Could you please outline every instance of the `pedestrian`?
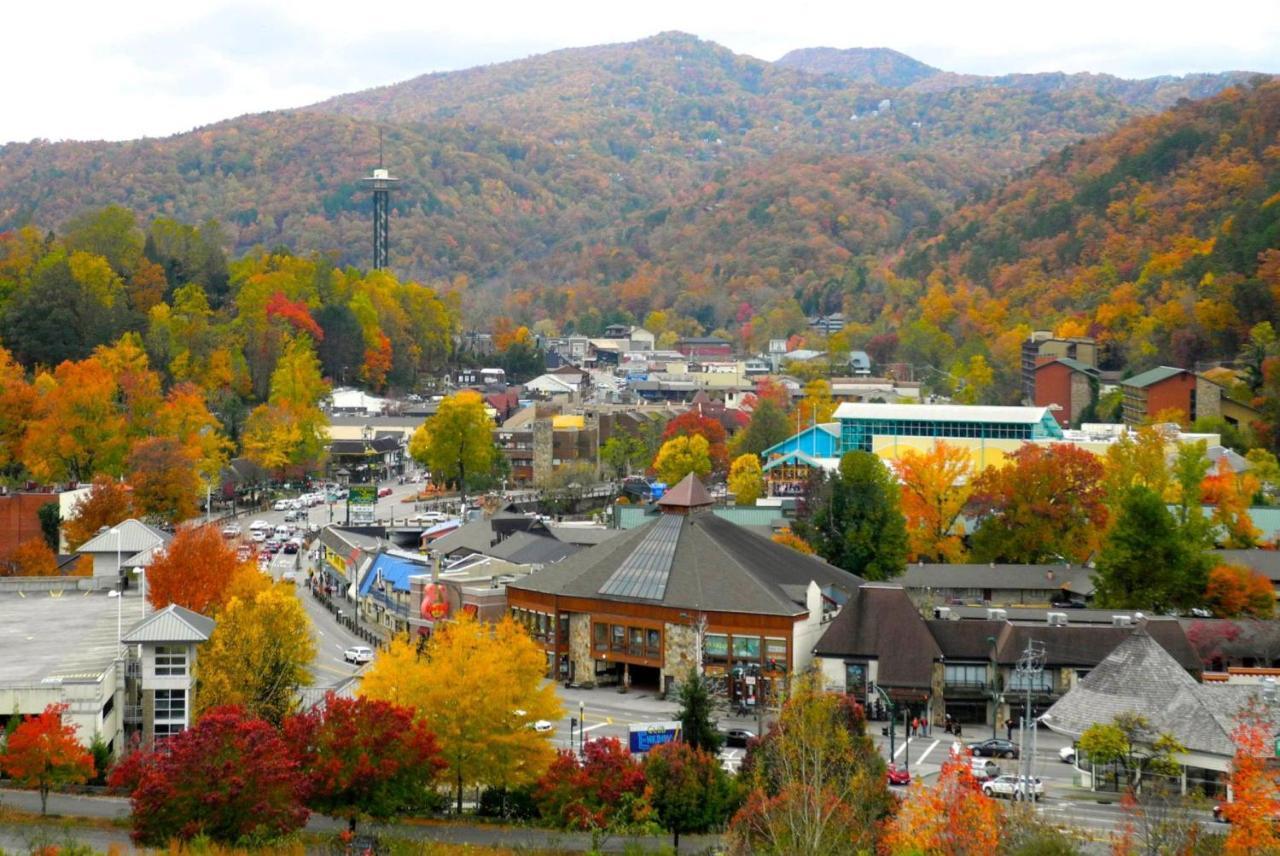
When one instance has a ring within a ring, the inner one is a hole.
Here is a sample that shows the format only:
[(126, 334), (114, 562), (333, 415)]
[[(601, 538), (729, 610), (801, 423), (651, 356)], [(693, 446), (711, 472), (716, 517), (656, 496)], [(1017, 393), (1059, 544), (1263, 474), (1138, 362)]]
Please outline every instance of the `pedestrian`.
[(1014, 722), (1011, 717), (1006, 719), (1007, 739), (1012, 742), (1012, 735), (1014, 726)]
[(919, 720), (917, 717), (913, 717), (911, 721), (911, 736), (914, 737), (918, 736), (919, 724)]

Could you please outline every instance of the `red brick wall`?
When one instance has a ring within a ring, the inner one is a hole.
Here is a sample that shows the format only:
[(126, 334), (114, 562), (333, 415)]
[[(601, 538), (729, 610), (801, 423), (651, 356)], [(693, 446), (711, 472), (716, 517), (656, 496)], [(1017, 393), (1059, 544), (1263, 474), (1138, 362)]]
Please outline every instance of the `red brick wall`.
[(1050, 411), (1061, 427), (1067, 427), (1075, 418), (1071, 406), (1071, 379), (1072, 371), (1068, 366), (1056, 362), (1037, 367), (1035, 374), (1035, 391), (1034, 404), (1039, 407), (1046, 407), (1052, 404), (1058, 405), (1063, 409)]
[(22, 542), (38, 537), (42, 537), (38, 513), (40, 507), (47, 503), (58, 503), (58, 494), (24, 494), (0, 495), (0, 556), (7, 555)]
[(1159, 382), (1147, 387), (1147, 418), (1155, 418), (1161, 411), (1173, 409), (1180, 410), (1184, 415), (1184, 420), (1191, 412), (1191, 395), (1196, 385), (1196, 378), (1189, 371)]

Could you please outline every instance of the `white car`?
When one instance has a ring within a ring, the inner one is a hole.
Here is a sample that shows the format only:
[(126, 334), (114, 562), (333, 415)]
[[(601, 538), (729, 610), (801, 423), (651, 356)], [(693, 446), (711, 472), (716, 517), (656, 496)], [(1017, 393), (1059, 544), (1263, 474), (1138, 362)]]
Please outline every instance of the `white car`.
[(983, 783), (981, 787), (984, 794), (989, 797), (1001, 797), (1013, 799), (1025, 799), (1028, 795), (1035, 800), (1040, 800), (1044, 793), (1044, 786), (1039, 778), (1033, 778), (1028, 782), (1025, 777), (1010, 775), (1002, 775)]
[(222, 535), (225, 537), (232, 538), (240, 536), (242, 532), (241, 526), (237, 523), (230, 523), (222, 528)]
[(552, 731), (554, 728), (554, 724), (547, 720), (538, 720), (532, 724), (533, 731), (540, 733), (544, 733)]
[(1076, 759), (1076, 750), (1074, 746), (1065, 746), (1059, 750), (1058, 755), (1061, 762), (1069, 764), (1074, 764)]
[(368, 664), (373, 658), (373, 651), (369, 647), (361, 646), (354, 646), (344, 650), (344, 661), (358, 665)]
[(273, 511), (283, 511), (290, 510), (291, 506), (290, 503), (291, 501), (287, 499), (279, 499), (274, 502), (273, 507)]

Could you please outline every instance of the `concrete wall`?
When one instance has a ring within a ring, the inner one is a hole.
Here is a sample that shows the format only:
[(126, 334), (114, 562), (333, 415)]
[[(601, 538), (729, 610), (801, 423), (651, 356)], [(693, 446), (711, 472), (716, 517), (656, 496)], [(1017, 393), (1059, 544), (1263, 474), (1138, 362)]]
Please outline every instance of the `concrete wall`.
[(115, 588), (114, 565), (114, 557), (112, 558), (112, 577), (79, 577), (67, 576), (45, 577), (0, 577), (0, 593), (66, 591), (94, 591), (109, 590)]

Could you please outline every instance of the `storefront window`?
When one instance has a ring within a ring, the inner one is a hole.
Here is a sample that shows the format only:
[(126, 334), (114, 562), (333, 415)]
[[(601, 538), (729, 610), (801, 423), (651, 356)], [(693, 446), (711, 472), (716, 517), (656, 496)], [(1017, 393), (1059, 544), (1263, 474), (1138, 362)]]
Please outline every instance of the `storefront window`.
[(614, 652), (625, 652), (626, 644), (626, 627), (619, 625), (611, 625), (611, 647)]
[(645, 636), (644, 630), (640, 628), (630, 628), (629, 636), (630, 640), (629, 653), (632, 656), (643, 656), (644, 652)]
[(761, 641), (760, 637), (735, 636), (733, 638), (733, 658), (735, 663), (746, 661), (759, 663), (761, 654)]
[(707, 634), (704, 638), (704, 664), (726, 666), (728, 662), (728, 636), (721, 634)]
[(647, 631), (646, 650), (647, 657), (658, 658), (661, 652), (661, 632), (657, 630), (651, 629)]
[(767, 670), (785, 672), (788, 668), (787, 645), (786, 638), (766, 638), (765, 643), (765, 665)]
[(608, 650), (609, 634), (609, 629), (607, 624), (595, 623), (593, 627), (594, 650), (601, 652)]

